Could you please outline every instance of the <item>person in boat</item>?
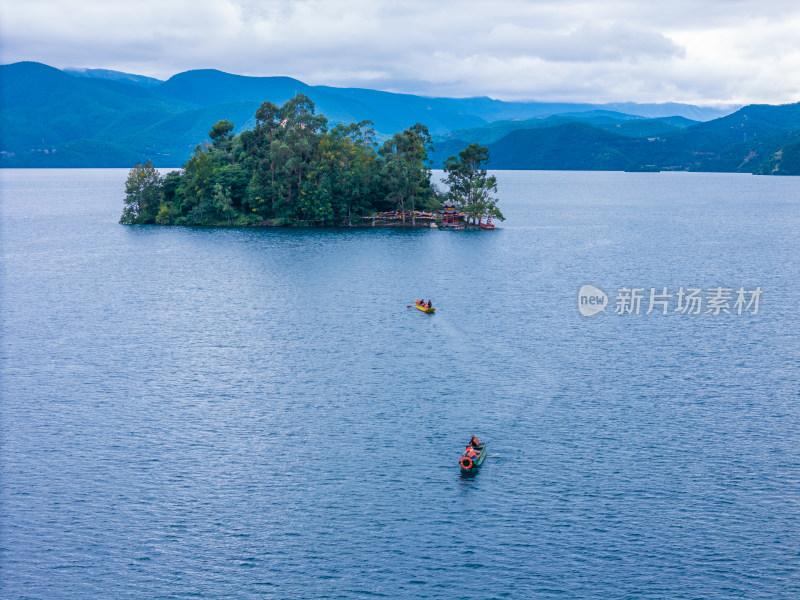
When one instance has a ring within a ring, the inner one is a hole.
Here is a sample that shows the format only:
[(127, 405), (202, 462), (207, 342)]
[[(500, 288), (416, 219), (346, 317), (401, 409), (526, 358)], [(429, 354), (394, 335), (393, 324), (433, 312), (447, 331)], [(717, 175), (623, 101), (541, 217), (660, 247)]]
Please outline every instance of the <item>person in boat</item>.
[(478, 438), (474, 435), (472, 435), (469, 444), (472, 448), (479, 449), (480, 449), (480, 442)]
[(418, 305), (424, 307), (424, 300), (422, 299), (416, 301)]
[(429, 300), (428, 302), (424, 304), (424, 307), (427, 308), (431, 308), (431, 301)]
[(471, 445), (468, 445), (464, 453), (464, 456), (474, 461), (478, 458), (479, 454)]

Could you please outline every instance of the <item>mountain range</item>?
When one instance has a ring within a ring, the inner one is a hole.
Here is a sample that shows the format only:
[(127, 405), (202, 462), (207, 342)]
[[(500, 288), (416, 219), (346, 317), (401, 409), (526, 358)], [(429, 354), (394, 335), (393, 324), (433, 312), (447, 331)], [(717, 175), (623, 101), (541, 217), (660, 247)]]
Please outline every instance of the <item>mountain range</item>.
[(735, 111), (682, 104), (597, 104), (505, 102), (485, 97), (465, 98), (433, 98), (366, 89), (312, 86), (288, 77), (247, 77), (214, 70), (195, 70), (178, 74), (165, 81), (139, 75), (96, 69), (61, 70), (32, 61), (0, 66), (0, 167), (129, 167), (150, 157), (157, 166), (176, 167), (186, 161), (196, 145), (206, 140), (211, 126), (222, 118), (235, 122), (236, 132), (253, 127), (255, 110), (265, 99), (279, 105), (300, 92), (309, 96), (331, 123), (373, 121), (380, 140), (421, 121), (435, 136), (435, 165), (474, 141), (490, 147), (492, 169), (666, 169), (792, 173), (800, 166), (800, 105), (745, 107)]

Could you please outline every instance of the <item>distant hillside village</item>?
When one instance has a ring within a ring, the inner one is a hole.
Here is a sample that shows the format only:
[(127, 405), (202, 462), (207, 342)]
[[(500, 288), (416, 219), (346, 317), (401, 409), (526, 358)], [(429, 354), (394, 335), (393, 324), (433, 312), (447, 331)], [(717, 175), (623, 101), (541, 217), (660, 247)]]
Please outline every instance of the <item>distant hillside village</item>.
[(204, 139), (210, 123), (227, 119), (237, 124), (236, 134), (256, 127), (254, 113), (265, 100), (280, 106), (300, 92), (311, 99), (332, 125), (371, 121), (378, 144), (417, 122), (426, 123), (434, 150), (427, 152), (433, 168), (443, 168), (446, 159), (472, 143), (487, 147), (491, 157), (486, 166), (493, 169), (603, 170), (655, 171), (664, 170), (735, 172), (784, 175), (800, 175), (800, 104), (777, 106), (755, 105), (725, 110), (681, 104), (591, 104), (503, 102), (487, 98), (430, 98), (371, 90), (312, 86), (288, 77), (245, 77), (212, 70), (185, 71), (166, 81), (111, 71), (85, 69), (66, 72), (38, 63), (26, 62), (0, 66), (0, 127), (3, 133), (0, 151), (0, 167), (125, 167), (151, 160), (156, 167), (177, 167), (190, 159), (196, 145)]
[(151, 161), (132, 168), (126, 183), (126, 198), (121, 224), (236, 226), (279, 226), (296, 225), (319, 226), (348, 225), (437, 226), (456, 229), (470, 227), (493, 228), (492, 219), (504, 220), (494, 195), (497, 190), (496, 179), (483, 168), (490, 158), (486, 148), (473, 143), (447, 159), (445, 167), (447, 191), (439, 191), (432, 183), (428, 153), (431, 149), (431, 136), (425, 126), (418, 123), (378, 144), (370, 121), (336, 126), (329, 130), (325, 116), (316, 114), (313, 101), (300, 93), (280, 107), (265, 101), (255, 113), (256, 127), (234, 136), (234, 124), (226, 119), (215, 123), (209, 133), (210, 141), (198, 146), (181, 171), (173, 171), (162, 178)]

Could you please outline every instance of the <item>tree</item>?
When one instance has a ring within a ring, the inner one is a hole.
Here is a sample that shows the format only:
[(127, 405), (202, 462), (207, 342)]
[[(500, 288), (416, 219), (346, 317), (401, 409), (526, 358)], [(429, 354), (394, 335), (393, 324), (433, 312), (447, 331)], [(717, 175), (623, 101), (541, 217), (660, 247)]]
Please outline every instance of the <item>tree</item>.
[(213, 192), (213, 208), (217, 215), (227, 221), (229, 225), (232, 224), (232, 218), (235, 212), (230, 192), (230, 188), (225, 188), (220, 184), (218, 183), (214, 185)]
[(125, 224), (142, 224), (155, 222), (162, 199), (163, 180), (151, 161), (147, 160), (144, 164), (137, 164), (129, 173), (126, 183), (126, 189), (125, 207), (119, 223)]
[(362, 214), (371, 207), (371, 194), (375, 189), (377, 167), (375, 157), (372, 125), (368, 120), (357, 124), (338, 125), (329, 132), (321, 135), (306, 167), (297, 207), (297, 215), (303, 220), (326, 223), (345, 223), (352, 226), (354, 216)]
[(281, 128), (277, 133), (285, 147), (280, 149), (284, 169), (291, 178), (285, 189), (287, 193), (286, 202), (287, 216), (296, 217), (297, 209), (293, 201), (299, 202), (303, 186), (303, 177), (310, 164), (321, 137), (326, 131), (327, 119), (321, 115), (315, 115), (315, 106), (312, 100), (303, 94), (298, 94), (280, 107), (279, 114)]
[(369, 120), (345, 125), (338, 125), (320, 141), (318, 155), (325, 171), (329, 174), (333, 189), (331, 200), (336, 218), (349, 225), (353, 225), (353, 216), (362, 214), (371, 206), (370, 197), (374, 191), (377, 178), (375, 174), (376, 169), (374, 132), (373, 125)]
[(480, 224), (484, 217), (491, 216), (501, 220), (505, 220), (497, 205), (497, 199), (491, 195), (497, 192), (496, 176), (489, 176), (484, 166), (489, 160), (489, 149), (474, 142), (459, 153), (458, 157), (452, 155), (445, 161), (444, 170), (447, 175), (446, 182), (449, 188), (448, 196), (467, 216), (467, 221)]
[(182, 193), (183, 191), (183, 204), (181, 208), (181, 214), (189, 214), (190, 222), (194, 224), (200, 224), (212, 216), (214, 206), (213, 201), (213, 176), (215, 171), (210, 152), (205, 148), (198, 146), (191, 158), (184, 167)]
[(256, 111), (255, 116), (259, 130), (270, 132), (274, 131), (279, 122), (278, 116), (280, 110), (276, 105), (266, 100)]
[(395, 135), (384, 143), (378, 153), (383, 159), (382, 178), (388, 198), (394, 202), (401, 212), (403, 222), (405, 222), (405, 213), (407, 209), (411, 211), (412, 221), (415, 225), (414, 211), (417, 201), (428, 201), (432, 197), (431, 174), (427, 152), (432, 149), (430, 132), (424, 125), (417, 123), (412, 127)]
[(234, 123), (227, 120), (219, 120), (212, 128), (209, 133), (209, 136), (212, 141), (214, 147), (218, 147), (225, 141), (230, 140), (230, 135), (234, 127)]

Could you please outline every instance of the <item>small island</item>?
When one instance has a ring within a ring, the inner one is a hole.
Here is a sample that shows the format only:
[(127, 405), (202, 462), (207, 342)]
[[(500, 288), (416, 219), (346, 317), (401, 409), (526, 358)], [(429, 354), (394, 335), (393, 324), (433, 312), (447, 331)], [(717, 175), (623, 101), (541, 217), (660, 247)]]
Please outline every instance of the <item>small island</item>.
[(309, 226), (386, 226), (464, 228), (493, 228), (492, 219), (505, 220), (496, 203), (497, 181), (485, 171), (489, 156), (487, 148), (473, 143), (444, 163), (446, 191), (441, 191), (432, 183), (429, 154), (433, 149), (428, 128), (418, 123), (379, 144), (370, 121), (337, 125), (329, 130), (325, 116), (316, 114), (313, 101), (300, 93), (280, 107), (265, 101), (255, 113), (256, 128), (233, 135), (234, 124), (226, 119), (215, 123), (209, 133), (210, 140), (199, 146), (181, 169), (162, 177), (150, 161), (135, 166), (127, 177), (125, 206), (119, 223), (224, 227)]

